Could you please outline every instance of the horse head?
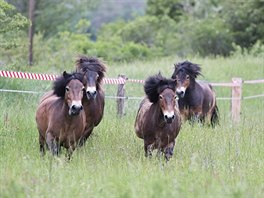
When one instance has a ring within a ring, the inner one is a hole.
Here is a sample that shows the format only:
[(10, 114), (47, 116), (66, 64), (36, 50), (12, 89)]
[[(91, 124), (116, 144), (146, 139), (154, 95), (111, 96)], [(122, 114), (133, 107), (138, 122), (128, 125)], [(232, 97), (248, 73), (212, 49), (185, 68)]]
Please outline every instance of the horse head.
[(182, 98), (184, 97), (187, 89), (192, 86), (195, 81), (198, 75), (201, 75), (201, 67), (197, 64), (192, 63), (188, 61), (185, 61), (180, 63), (174, 64), (175, 68), (172, 78), (177, 80), (176, 92), (179, 97)]
[(175, 117), (175, 108), (177, 100), (176, 93), (175, 95), (176, 80), (172, 79), (168, 79), (164, 78), (160, 73), (158, 75), (152, 76), (147, 79), (144, 86), (144, 90), (150, 101), (150, 102), (158, 104), (161, 110), (164, 117), (164, 120), (168, 123), (172, 123)]
[(61, 76), (55, 80), (53, 88), (54, 94), (64, 99), (65, 103), (68, 105), (69, 109), (69, 115), (78, 115), (83, 108), (82, 103), (82, 99), (85, 91), (84, 84), (84, 78), (83, 74), (75, 72), (70, 74), (65, 71), (64, 71), (62, 76)]
[(102, 61), (97, 58), (91, 57), (90, 58), (83, 55), (81, 56), (79, 56), (76, 60), (76, 65), (77, 71), (78, 71), (84, 74), (85, 78), (85, 82), (86, 96), (88, 100), (96, 98), (98, 90), (101, 89), (101, 85), (106, 71), (106, 66)]

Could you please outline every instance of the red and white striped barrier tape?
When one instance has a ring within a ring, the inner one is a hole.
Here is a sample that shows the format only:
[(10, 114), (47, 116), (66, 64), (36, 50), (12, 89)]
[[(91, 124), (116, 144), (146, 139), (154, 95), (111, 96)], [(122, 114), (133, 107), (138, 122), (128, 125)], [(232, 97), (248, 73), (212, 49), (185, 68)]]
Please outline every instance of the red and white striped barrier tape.
[(108, 84), (125, 84), (125, 80), (124, 79), (120, 79), (108, 78), (104, 78), (103, 81), (103, 83)]
[(58, 76), (56, 75), (40, 74), (31, 73), (21, 72), (8, 71), (0, 70), (0, 77), (17, 78), (29, 79), (40, 80), (56, 80), (54, 79)]
[[(33, 73), (21, 72), (8, 71), (0, 70), (0, 77), (15, 78), (25, 79), (42, 80), (48, 80), (50, 81), (55, 80), (58, 76), (58, 75), (40, 74)], [(105, 78), (104, 77), (103, 82), (106, 84), (124, 84), (125, 82), (125, 80), (123, 79)]]
[[(25, 79), (42, 80), (47, 80), (51, 81), (56, 79), (59, 76), (57, 75), (41, 74), (22, 72), (18, 72), (10, 71), (0, 70), (0, 77), (15, 78)], [(138, 83), (142, 83), (146, 82), (144, 80), (140, 80), (132, 79), (126, 80), (122, 78), (104, 78), (103, 81), (106, 84), (125, 84), (126, 81), (131, 82)]]
[[(22, 72), (18, 72), (10, 71), (0, 70), (0, 77), (15, 78), (27, 79), (40, 80), (55, 80), (58, 76), (59, 75), (45, 74), (41, 74)], [(139, 83), (144, 84), (145, 82), (145, 80), (134, 79), (112, 78), (104, 78), (103, 81), (106, 84), (125, 84), (126, 82)], [(234, 83), (209, 83), (213, 86), (230, 87), (236, 86), (236, 84)], [(242, 82), (246, 84), (264, 83), (264, 79), (260, 79), (258, 80), (248, 80)]]
[(145, 80), (131, 79), (127, 79), (128, 82), (137, 83), (139, 83), (144, 84), (145, 82)]

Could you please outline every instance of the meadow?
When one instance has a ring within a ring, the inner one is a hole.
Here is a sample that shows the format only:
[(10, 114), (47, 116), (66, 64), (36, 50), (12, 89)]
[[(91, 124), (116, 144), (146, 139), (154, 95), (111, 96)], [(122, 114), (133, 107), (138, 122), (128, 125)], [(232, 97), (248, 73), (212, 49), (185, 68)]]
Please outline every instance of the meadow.
[[(121, 118), (116, 116), (116, 100), (107, 98), (106, 103), (104, 118), (84, 147), (75, 151), (70, 162), (66, 162), (64, 154), (59, 157), (53, 157), (49, 153), (42, 158), (39, 153), (38, 134), (35, 121), (35, 113), (41, 94), (14, 93), (0, 92), (0, 197), (105, 197), (109, 198), (122, 197), (126, 198), (197, 197), (232, 197), (236, 198), (257, 197), (263, 197), (264, 191), (264, 112), (264, 97), (242, 101), (241, 122), (235, 125), (231, 122), (230, 109), (230, 100), (218, 100), (220, 115), (220, 125), (213, 129), (197, 125), (191, 126), (187, 123), (183, 123), (180, 133), (176, 140), (175, 152), (171, 160), (167, 163), (155, 156), (151, 159), (145, 158), (143, 148), (143, 141), (136, 137), (134, 130), (134, 122), (140, 100), (134, 99), (127, 99), (125, 105), (125, 116)], [(201, 64), (203, 76), (198, 79), (211, 82), (230, 82), (232, 77), (240, 77), (244, 80), (264, 79), (264, 65), (263, 58), (244, 56), (228, 58), (208, 58), (190, 57), (190, 61)], [(132, 79), (145, 79), (150, 75), (160, 72), (169, 78), (173, 71), (173, 63), (180, 61), (176, 56), (148, 61), (136, 61), (132, 63), (109, 63), (107, 77), (115, 78), (119, 74), (123, 74)], [(51, 82), (17, 79), (0, 78), (0, 89), (12, 89), (45, 92), (51, 88)], [(54, 74), (60, 74), (65, 70), (69, 71), (73, 70), (73, 61), (69, 60), (67, 64), (59, 67), (60, 69), (40, 67), (24, 68), (24, 71)], [(139, 97), (144, 97), (142, 84), (128, 83), (126, 85), (126, 96)], [(243, 96), (250, 96), (264, 93), (264, 84), (256, 84), (252, 85), (243, 85)], [(215, 87), (217, 97), (231, 97), (231, 88)], [(107, 96), (115, 96), (117, 91), (117, 86), (105, 84), (104, 88)]]

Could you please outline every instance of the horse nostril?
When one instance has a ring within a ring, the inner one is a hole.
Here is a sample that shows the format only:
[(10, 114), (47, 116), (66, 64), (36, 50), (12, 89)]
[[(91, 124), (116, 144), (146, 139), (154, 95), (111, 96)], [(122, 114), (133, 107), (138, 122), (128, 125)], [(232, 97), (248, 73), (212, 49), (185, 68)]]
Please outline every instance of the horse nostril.
[(76, 106), (74, 105), (72, 105), (72, 108), (71, 106), (72, 110), (76, 110)]
[(163, 116), (165, 117), (163, 118), (168, 119), (168, 116), (166, 115)]
[(75, 112), (82, 110), (83, 108), (82, 104), (81, 106), (72, 105), (71, 110), (73, 111), (77, 111)]
[(87, 91), (87, 96), (90, 97), (95, 98), (97, 94), (97, 91)]
[(175, 115), (172, 115), (172, 119), (176, 118), (175, 117)]

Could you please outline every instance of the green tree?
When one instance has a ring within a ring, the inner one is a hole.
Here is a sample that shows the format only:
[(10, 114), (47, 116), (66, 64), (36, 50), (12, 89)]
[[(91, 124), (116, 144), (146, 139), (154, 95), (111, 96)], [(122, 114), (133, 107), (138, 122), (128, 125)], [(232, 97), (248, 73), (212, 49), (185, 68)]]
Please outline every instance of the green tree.
[(29, 22), (26, 17), (22, 16), (21, 14), (16, 11), (15, 7), (9, 4), (3, 0), (0, 0), (0, 47), (6, 49), (15, 47), (19, 45), (20, 45), (20, 37), (23, 32), (26, 28), (28, 26)]
[(184, 12), (184, 6), (182, 2), (182, 0), (165, 0), (167, 1), (161, 0), (148, 0), (147, 3), (147, 8), (146, 13), (149, 15), (156, 16), (159, 18), (164, 17), (162, 16), (167, 16), (175, 20), (175, 21), (179, 21)]
[(230, 28), (233, 34), (235, 43), (240, 46), (244, 48), (248, 48), (253, 46), (259, 39), (263, 45), (264, 41), (264, 0), (254, 0), (246, 1), (242, 0), (238, 0), (234, 3), (231, 1), (226, 1), (222, 4), (223, 8), (221, 13), (223, 18), (225, 18), (227, 22), (230, 26)]
[(38, 1), (36, 9), (36, 26), (35, 28), (36, 32), (42, 32), (44, 35), (44, 37), (50, 37), (57, 34), (59, 32), (65, 31), (69, 31), (74, 32), (75, 30), (75, 26), (81, 19), (85, 19), (90, 11), (95, 8), (100, 1), (90, 0), (84, 0), (80, 1), (72, 0), (47, 0), (43, 1)]

